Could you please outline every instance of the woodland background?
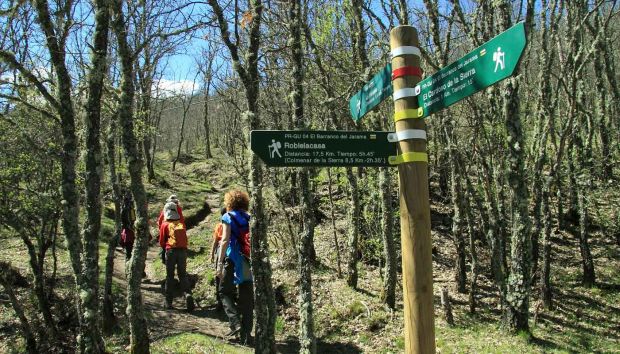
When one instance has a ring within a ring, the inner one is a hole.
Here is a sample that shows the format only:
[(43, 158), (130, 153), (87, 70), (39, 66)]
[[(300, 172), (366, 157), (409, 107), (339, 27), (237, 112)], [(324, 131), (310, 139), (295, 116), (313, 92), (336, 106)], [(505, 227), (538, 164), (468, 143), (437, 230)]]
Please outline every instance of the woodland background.
[[(249, 150), (249, 131), (257, 129), (393, 130), (392, 105), (385, 102), (356, 126), (348, 113), (348, 99), (389, 60), (389, 29), (406, 23), (419, 30), (424, 72), (429, 75), (518, 22), (524, 20), (529, 42), (516, 75), (428, 118), (437, 347), (445, 352), (615, 352), (620, 346), (620, 192), (618, 185), (620, 142), (619, 34), (618, 3), (610, 0), (291, 1), (216, 1), (92, 0), (4, 0), (0, 8), (0, 230), (1, 239), (0, 348), (9, 352), (200, 351), (244, 351), (191, 331), (159, 327), (140, 279), (144, 264), (154, 279), (159, 272), (149, 254), (149, 224), (170, 192), (179, 194), (195, 231), (190, 268), (197, 277), (195, 290), (205, 304), (212, 301), (208, 283), (213, 276), (207, 261), (210, 233), (223, 192), (232, 187), (245, 188), (251, 195), (252, 264), (255, 274), (255, 352), (288, 352), (399, 352), (403, 350), (397, 169), (349, 168), (267, 168)], [(124, 190), (133, 192), (138, 216), (138, 236), (125, 282), (114, 274), (123, 257), (115, 250), (120, 229), (119, 205)], [(165, 90), (170, 75), (186, 75), (187, 90)], [(178, 56), (196, 53), (191, 65), (180, 64)]]

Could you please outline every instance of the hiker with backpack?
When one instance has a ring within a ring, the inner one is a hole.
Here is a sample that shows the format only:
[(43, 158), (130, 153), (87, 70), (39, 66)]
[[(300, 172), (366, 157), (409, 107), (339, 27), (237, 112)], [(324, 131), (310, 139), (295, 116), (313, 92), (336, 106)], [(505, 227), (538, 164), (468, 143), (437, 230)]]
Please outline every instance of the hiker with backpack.
[[(213, 240), (211, 252), (211, 263), (216, 265), (216, 272), (217, 268), (216, 258), (219, 254), (219, 247), (222, 237), (222, 233), (223, 223), (220, 221), (216, 226), (213, 233)], [(217, 305), (216, 310), (219, 311), (223, 310), (223, 306), (219, 292), (220, 278), (216, 275), (214, 278), (216, 299), (217, 301)], [(227, 212), (226, 208), (224, 207), (220, 209), (220, 217), (224, 216)]]
[(224, 203), (227, 211), (221, 218), (222, 226), (222, 237), (218, 251), (216, 277), (220, 278), (219, 292), (226, 314), (229, 320), (230, 331), (228, 335), (239, 339), (242, 344), (251, 344), (251, 334), (253, 323), (253, 309), (254, 305), (253, 294), (253, 279), (250, 264), (249, 216), (247, 212), (249, 205), (249, 197), (247, 193), (236, 190), (225, 193)]
[[(182, 208), (181, 204), (176, 194), (172, 194), (166, 201), (166, 203), (172, 202), (176, 204), (177, 209), (176, 209), (179, 216), (179, 221), (185, 225), (185, 220), (183, 215)], [(158, 229), (165, 220), (164, 214), (164, 210), (163, 208), (158, 217), (157, 223)], [(160, 256), (161, 260), (164, 265), (166, 264), (166, 251), (163, 247), (160, 251)]]
[(165, 250), (166, 262), (165, 301), (165, 305), (167, 309), (173, 309), (174, 288), (174, 274), (176, 269), (181, 289), (185, 296), (187, 310), (191, 312), (194, 308), (194, 302), (188, 280), (186, 268), (187, 264), (187, 254), (188, 240), (186, 232), (185, 224), (181, 221), (177, 206), (174, 202), (167, 202), (164, 208), (164, 219), (161, 224), (159, 230), (159, 244)]

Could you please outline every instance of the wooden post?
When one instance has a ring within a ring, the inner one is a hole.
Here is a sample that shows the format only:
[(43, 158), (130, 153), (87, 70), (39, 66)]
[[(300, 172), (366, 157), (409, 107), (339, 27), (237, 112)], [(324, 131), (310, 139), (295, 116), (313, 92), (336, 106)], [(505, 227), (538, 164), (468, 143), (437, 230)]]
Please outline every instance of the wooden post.
[[(400, 204), (404, 307), (405, 353), (435, 353), (433, 293), (432, 250), (428, 180), (428, 162), (407, 162), (399, 164)], [(390, 46), (392, 50), (404, 46), (419, 47), (417, 30), (410, 26), (399, 26), (390, 31)], [(399, 142), (399, 153), (418, 152), (426, 152), (426, 139), (407, 139)], [(392, 70), (407, 66), (420, 67), (420, 56), (405, 54), (392, 58)], [(396, 122), (396, 132), (411, 129), (425, 130), (424, 119), (404, 119)], [(414, 88), (421, 79), (416, 76), (407, 75), (393, 80), (394, 93), (403, 88)], [(394, 101), (395, 112), (418, 108), (418, 97), (407, 97)]]

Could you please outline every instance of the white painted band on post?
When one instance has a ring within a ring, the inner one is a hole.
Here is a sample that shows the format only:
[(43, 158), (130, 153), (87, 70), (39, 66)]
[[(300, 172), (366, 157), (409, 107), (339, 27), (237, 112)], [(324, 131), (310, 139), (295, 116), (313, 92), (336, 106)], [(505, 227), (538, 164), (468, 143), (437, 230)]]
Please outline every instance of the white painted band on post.
[(405, 130), (399, 131), (395, 133), (388, 133), (388, 142), (396, 142), (409, 139), (420, 139), (427, 140), (427, 135), (425, 130), (415, 129), (409, 129)]
[(419, 57), (421, 56), (421, 53), (419, 48), (414, 46), (403, 46), (395, 48), (391, 52), (392, 59), (393, 58), (398, 56), (407, 55), (415, 55)]
[(393, 95), (393, 99), (394, 101), (407, 97), (414, 97), (419, 95), (420, 93), (420, 88), (421, 87), (417, 86), (413, 88), (406, 88), (395, 91)]

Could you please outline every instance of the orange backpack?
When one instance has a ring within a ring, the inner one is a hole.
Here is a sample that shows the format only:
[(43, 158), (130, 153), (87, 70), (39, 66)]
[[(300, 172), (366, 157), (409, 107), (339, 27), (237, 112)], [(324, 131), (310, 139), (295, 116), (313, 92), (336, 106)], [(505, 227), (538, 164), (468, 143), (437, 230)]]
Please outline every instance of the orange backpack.
[(168, 238), (167, 243), (170, 248), (187, 248), (188, 241), (187, 238), (185, 227), (183, 223), (175, 220), (176, 221), (170, 221), (168, 225)]

